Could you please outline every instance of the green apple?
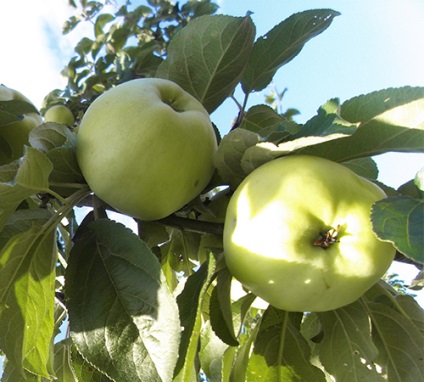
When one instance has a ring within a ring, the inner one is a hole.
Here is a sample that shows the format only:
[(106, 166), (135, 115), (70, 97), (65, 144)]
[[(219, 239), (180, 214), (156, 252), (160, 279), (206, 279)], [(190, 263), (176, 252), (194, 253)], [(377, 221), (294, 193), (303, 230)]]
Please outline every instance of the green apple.
[(230, 201), (225, 220), (223, 241), (226, 263), (233, 276), (254, 293), (275, 307), (289, 311), (323, 311), (335, 309), (353, 302), (361, 296), (386, 272), (394, 257), (395, 249), (390, 243), (379, 240), (374, 233), (370, 221), (370, 211), (373, 203), (386, 197), (385, 193), (375, 184), (357, 175), (345, 166), (323, 158), (301, 155), (294, 155), (276, 159), (261, 166), (248, 175), (236, 190)]
[(168, 216), (182, 207), (199, 194), (209, 182), (214, 171), (213, 158), (217, 145), (215, 133), (208, 114), (200, 102), (176, 84), (168, 80), (152, 78), (145, 78), (130, 81), (119, 85), (104, 93), (91, 104), (82, 118), (77, 137), (77, 159), (86, 181), (95, 194), (118, 211), (143, 220), (156, 220)]
[[(6, 164), (21, 157), (24, 151), (24, 146), (28, 144), (28, 140), (29, 132), (35, 127), (39, 125), (43, 122), (41, 116), (34, 112), (24, 114), (22, 120), (6, 125), (0, 127), (0, 165)], [(15, 100), (24, 101), (32, 104), (29, 99), (19, 92), (0, 84), (0, 101), (10, 101)]]
[(75, 120), (72, 112), (67, 106), (63, 105), (55, 105), (51, 107), (45, 112), (44, 118), (44, 122), (52, 122), (73, 126)]

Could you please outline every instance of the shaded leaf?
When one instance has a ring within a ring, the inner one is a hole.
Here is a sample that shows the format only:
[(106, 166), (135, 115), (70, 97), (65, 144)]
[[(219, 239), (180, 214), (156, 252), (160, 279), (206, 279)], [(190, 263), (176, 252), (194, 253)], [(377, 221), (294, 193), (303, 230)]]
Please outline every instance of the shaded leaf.
[(220, 176), (224, 182), (226, 182), (234, 189), (238, 186), (245, 177), (247, 175), (240, 164), (245, 152), (248, 148), (256, 145), (261, 140), (258, 134), (244, 129), (237, 128), (225, 136), (223, 138), (219, 146), (214, 159), (214, 164), (217, 169)]
[(255, 42), (251, 56), (242, 79), (242, 83), (243, 91), (247, 94), (253, 91), (259, 91), (265, 88), (271, 81), (274, 75), (279, 68), (293, 59), (302, 49), (306, 42), (318, 35), (328, 28), (333, 20), (339, 13), (330, 9), (323, 9), (319, 10), (309, 10), (294, 14), (270, 30), (267, 34), (260, 38)]
[(371, 216), (373, 228), (379, 238), (385, 241), (391, 241), (401, 253), (419, 263), (424, 264), (424, 239), (423, 235), (424, 229), (424, 201), (406, 196), (394, 196), (379, 201), (374, 204), (372, 208)]
[(357, 174), (365, 178), (376, 180), (378, 176), (379, 171), (376, 163), (372, 158), (360, 158), (341, 163), (350, 169)]
[(324, 330), (324, 336), (322, 341), (319, 345), (319, 358), (322, 364), (325, 368), (336, 380), (357, 381), (362, 380), (383, 381), (384, 379), (377, 371), (374, 362), (378, 355), (378, 351), (372, 340), (369, 322), (369, 316), (359, 301), (339, 309), (321, 313), (317, 313)]
[(300, 333), (297, 327), (293, 322), (297, 320), (295, 313), (288, 313), (271, 307), (266, 310), (263, 316), (254, 344), (254, 349), (249, 361), (246, 377), (246, 382), (261, 381), (326, 381), (323, 372), (310, 363), (310, 349), (306, 340)]
[(171, 379), (177, 356), (180, 330), (176, 303), (168, 289), (156, 257), (134, 233), (121, 224), (104, 219), (80, 226), (69, 260), (66, 276), (66, 293), (72, 339), (80, 352), (86, 360), (114, 380), (133, 380), (166, 381)]
[(34, 374), (48, 378), (54, 374), (52, 357), (53, 349), (54, 319), (54, 290), (55, 286), (56, 238), (55, 232), (41, 225), (39, 220), (23, 220), (23, 225), (10, 227), (9, 233), (12, 234), (2, 248), (0, 254), (0, 325), (3, 329), (0, 333), (0, 346), (16, 370), (15, 372), (23, 376), (24, 369)]
[(239, 81), (253, 44), (255, 29), (250, 17), (239, 18), (225, 15), (207, 15), (191, 20), (179, 33), (175, 34), (169, 45), (166, 60), (159, 66), (156, 76), (174, 81), (199, 100), (210, 114), (232, 93)]
[(2, 201), (0, 208), (0, 229), (3, 227), (9, 217), (23, 200), (35, 193), (49, 192), (49, 186), (48, 179), (52, 169), (52, 165), (48, 158), (41, 152), (33, 148), (27, 147), (26, 152), (21, 163), (17, 167), (17, 163), (0, 167), (0, 178), (2, 181), (0, 184), (0, 197)]
[(222, 341), (231, 346), (236, 346), (239, 344), (235, 334), (234, 329), (231, 305), (231, 284), (232, 276), (226, 267), (218, 273), (217, 280), (217, 285), (214, 287), (211, 295), (209, 312), (211, 325), (214, 331)]
[(295, 151), (301, 151), (315, 145), (321, 146), (323, 143), (331, 141), (339, 141), (351, 136), (357, 131), (357, 125), (346, 121), (341, 118), (339, 114), (339, 101), (335, 99), (329, 101), (319, 108), (317, 116), (311, 119), (297, 132), (289, 137), (289, 139), (277, 145), (270, 142), (264, 142), (247, 149), (242, 159), (242, 167), (247, 174), (254, 170), (254, 169), (271, 160), (281, 156), (287, 155)]
[(202, 301), (206, 293), (212, 279), (216, 264), (214, 257), (211, 254), (208, 261), (204, 263), (197, 271), (188, 278), (185, 284), (184, 289), (177, 298), (181, 322), (183, 329), (181, 339), (178, 359), (174, 374), (174, 380), (188, 382), (195, 380), (197, 373), (195, 366), (202, 322), (201, 308), (202, 310)]
[(290, 135), (289, 128), (291, 123), (270, 107), (265, 105), (255, 105), (248, 110), (239, 127), (259, 134), (263, 140), (269, 141), (277, 143)]
[(376, 362), (381, 366), (387, 375), (388, 381), (401, 382), (414, 382), (424, 380), (424, 349), (422, 345), (424, 342), (423, 336), (407, 317), (388, 307), (383, 304), (367, 302), (367, 309), (371, 317), (373, 328), (373, 336), (374, 342), (378, 349), (379, 356)]
[(300, 153), (326, 157), (337, 162), (342, 162), (361, 157), (367, 157), (391, 151), (404, 152), (424, 152), (424, 128), (424, 87), (420, 88), (402, 87), (403, 88), (387, 89), (353, 98), (343, 103), (341, 107), (341, 117), (352, 123), (360, 123), (359, 127), (355, 134), (342, 140), (325, 142), (319, 145), (302, 149)]

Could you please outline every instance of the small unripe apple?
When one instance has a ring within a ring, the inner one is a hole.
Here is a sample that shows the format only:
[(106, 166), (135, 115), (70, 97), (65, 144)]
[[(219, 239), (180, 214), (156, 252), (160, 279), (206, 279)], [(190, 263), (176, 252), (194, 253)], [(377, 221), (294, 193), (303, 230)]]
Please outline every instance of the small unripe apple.
[(77, 137), (77, 159), (86, 181), (95, 194), (118, 211), (145, 220), (154, 220), (163, 218), (178, 210), (198, 195), (209, 182), (214, 171), (213, 157), (217, 147), (216, 136), (207, 112), (199, 101), (185, 91), (178, 85), (168, 80), (152, 78), (145, 78), (130, 81), (117, 86), (104, 93), (91, 104), (82, 118)]
[[(24, 146), (28, 144), (28, 137), (31, 130), (42, 123), (42, 119), (40, 115), (34, 112), (30, 112), (22, 116), (22, 120), (4, 126), (0, 126), (0, 165), (6, 164), (21, 157), (24, 151)], [(15, 100), (24, 101), (32, 104), (30, 100), (21, 93), (15, 90), (0, 84), (0, 101), (10, 101)]]
[(55, 105), (51, 107), (45, 112), (44, 118), (44, 122), (52, 122), (73, 126), (75, 120), (73, 114), (69, 108), (67, 106), (63, 105)]

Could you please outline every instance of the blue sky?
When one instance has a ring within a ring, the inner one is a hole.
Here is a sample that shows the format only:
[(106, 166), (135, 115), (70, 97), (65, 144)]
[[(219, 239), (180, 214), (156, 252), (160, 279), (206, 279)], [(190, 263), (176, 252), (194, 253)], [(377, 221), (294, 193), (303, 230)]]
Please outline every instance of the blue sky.
[[(288, 87), (283, 107), (294, 107), (302, 111), (297, 122), (304, 122), (315, 114), (317, 108), (331, 98), (338, 97), (343, 101), (354, 96), (390, 87), (409, 86), (424, 86), (424, 0), (418, 0), (256, 0), (221, 0), (221, 13), (242, 17), (248, 11), (253, 12), (252, 17), (257, 29), (257, 36), (263, 35), (275, 25), (295, 12), (317, 8), (330, 8), (341, 12), (327, 31), (309, 42), (299, 56), (278, 72), (274, 80), (275, 84), (280, 91)], [(81, 28), (67, 36), (60, 36), (63, 23), (72, 12), (67, 6), (67, 0), (1, 0), (0, 5), (0, 30), (2, 53), (0, 64), (0, 82), (25, 93), (39, 108), (45, 95), (56, 87), (63, 88), (65, 81), (59, 74), (72, 55), (72, 50), (85, 28)], [(380, 178), (384, 183), (396, 187), (414, 177), (415, 173), (424, 165), (424, 155), (387, 154), (376, 159), (380, 170)], [(237, 112), (235, 105), (228, 101), (212, 117), (222, 132), (227, 132)], [(407, 281), (416, 271), (397, 266), (395, 270)], [(252, 103), (263, 103), (263, 94), (251, 98)], [(419, 301), (424, 307), (424, 294), (420, 293)]]

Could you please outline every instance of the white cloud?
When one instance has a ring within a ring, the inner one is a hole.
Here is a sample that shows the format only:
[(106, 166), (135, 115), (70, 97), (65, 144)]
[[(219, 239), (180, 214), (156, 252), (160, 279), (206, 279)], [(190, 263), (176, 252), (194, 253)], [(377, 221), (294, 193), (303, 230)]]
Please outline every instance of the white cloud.
[(2, 39), (2, 59), (0, 63), (0, 82), (21, 92), (34, 102), (36, 106), (40, 107), (44, 96), (56, 87), (63, 88), (66, 82), (60, 73), (72, 53), (72, 40), (61, 35), (63, 23), (72, 12), (65, 0), (45, 0), (41, 2), (29, 0), (17, 1), (1, 1), (0, 6), (0, 13), (3, 17), (0, 26), (0, 35)]

